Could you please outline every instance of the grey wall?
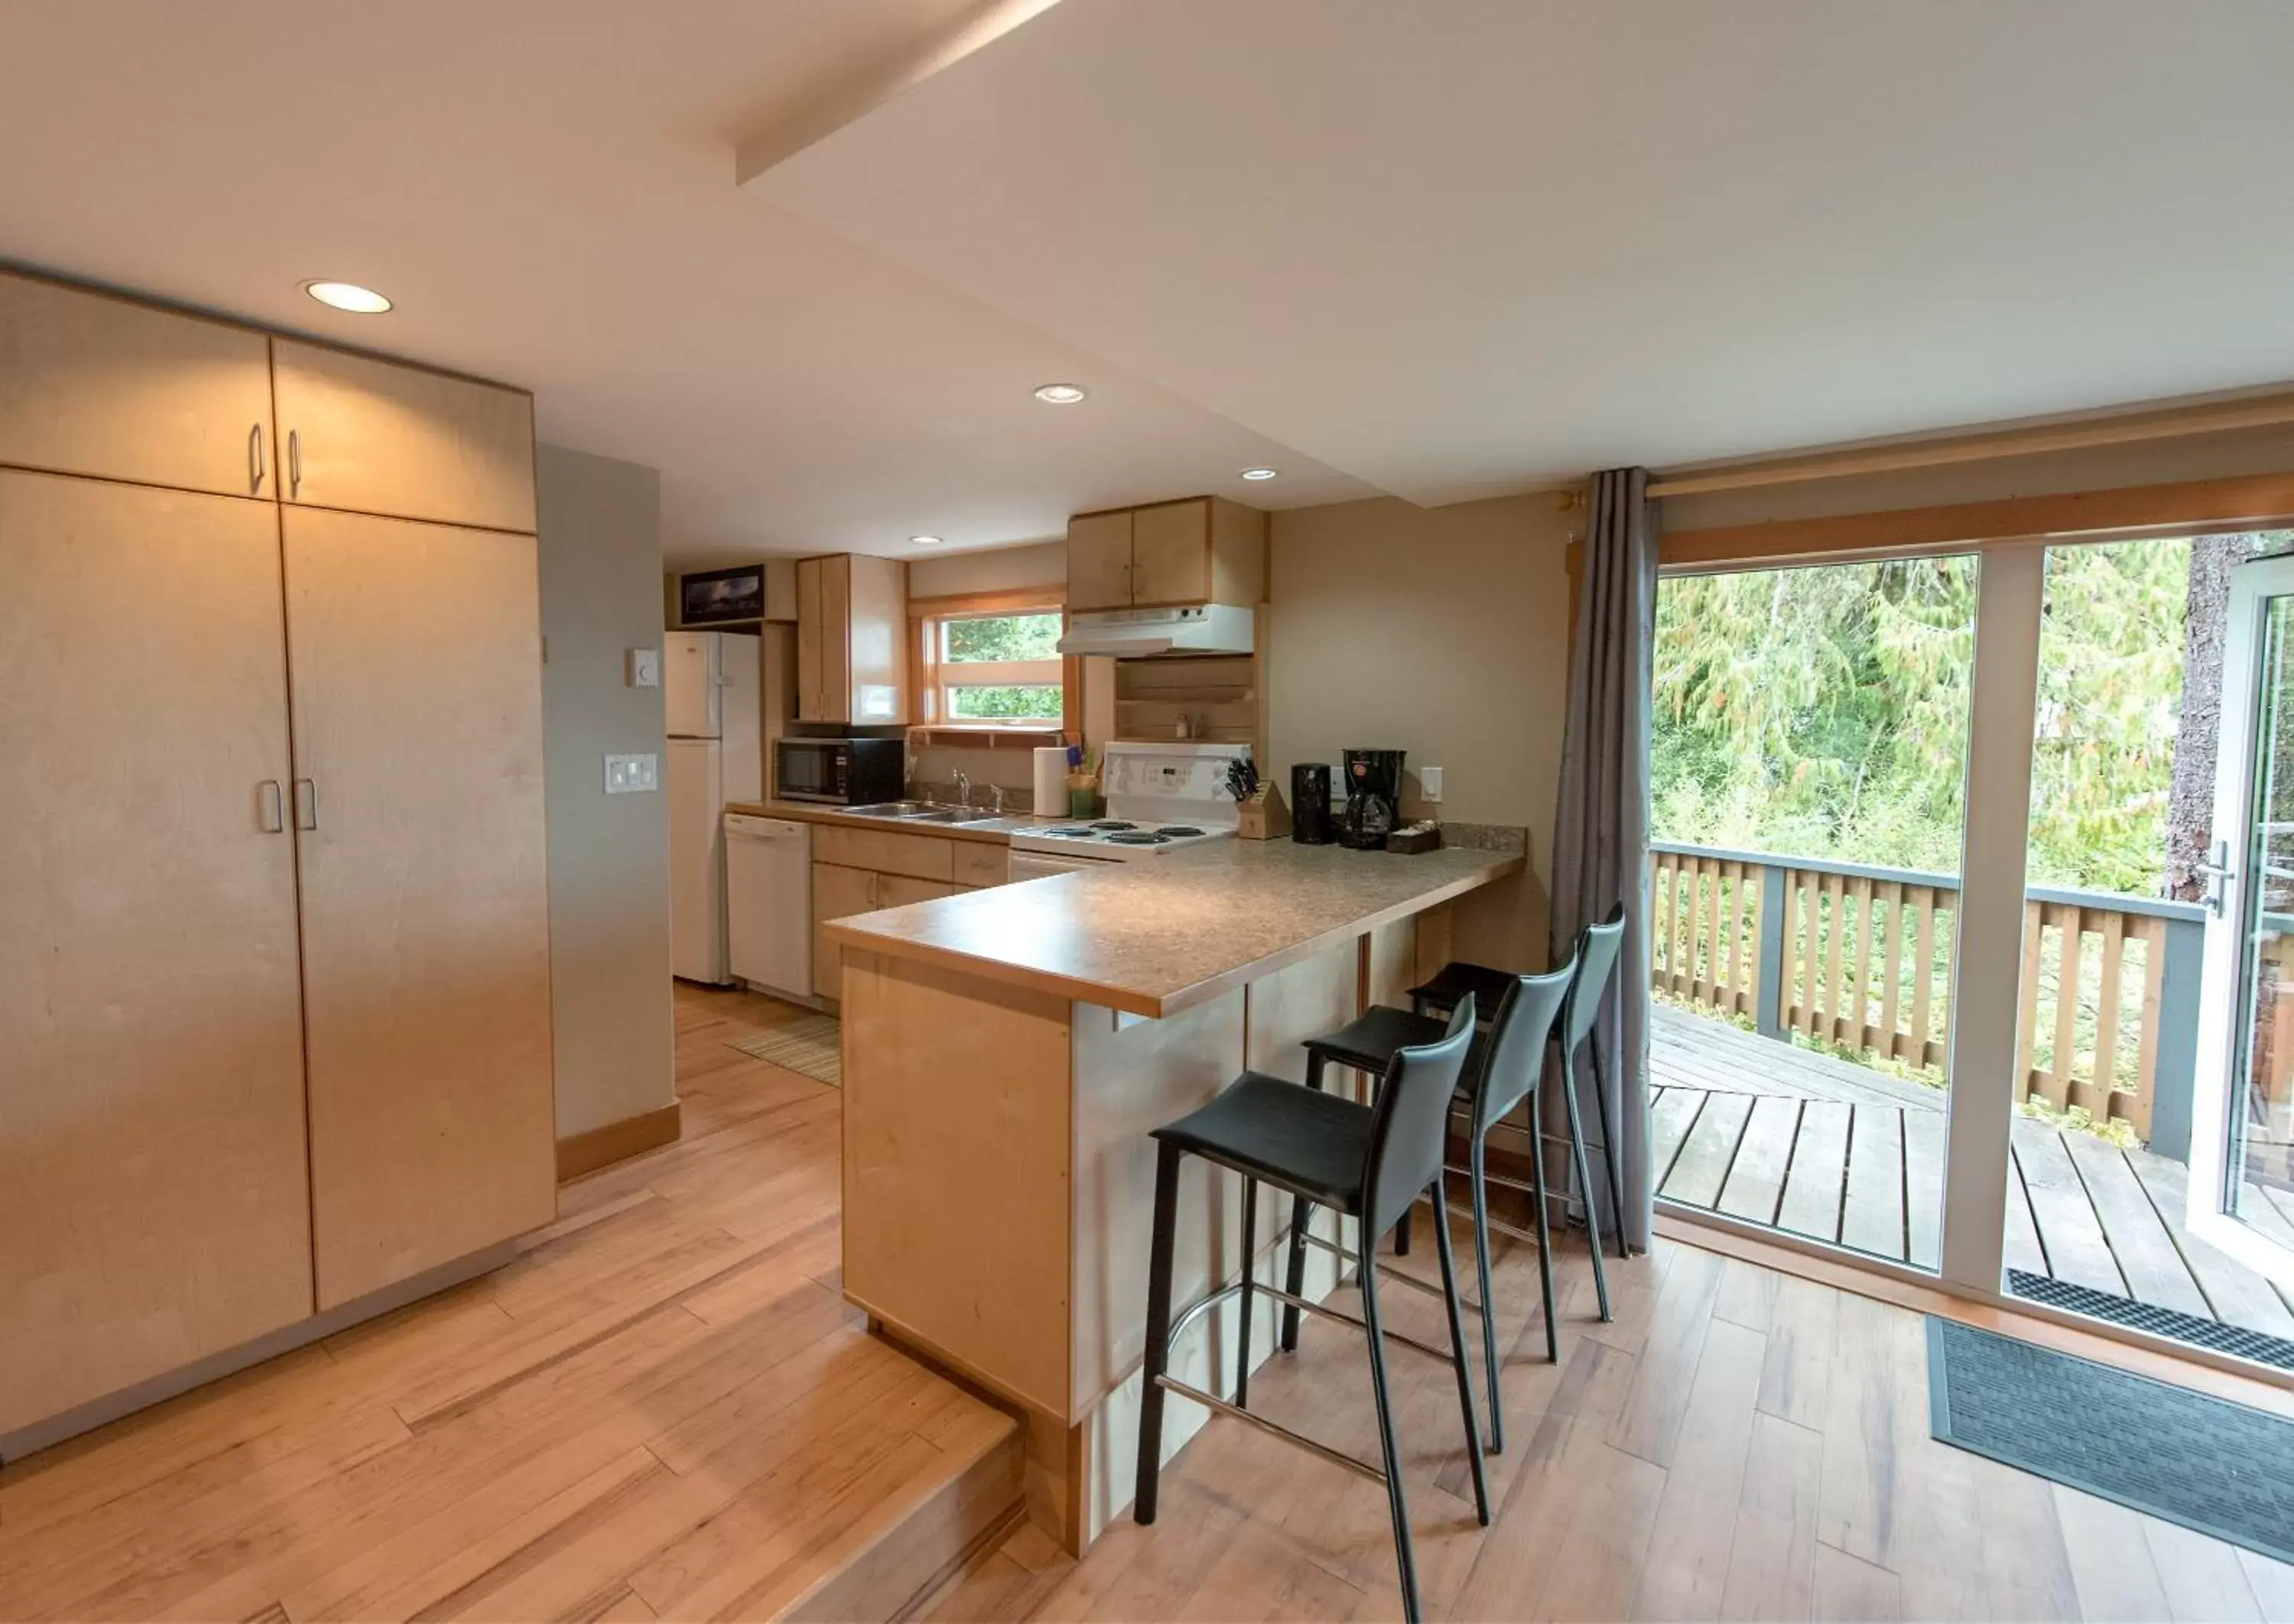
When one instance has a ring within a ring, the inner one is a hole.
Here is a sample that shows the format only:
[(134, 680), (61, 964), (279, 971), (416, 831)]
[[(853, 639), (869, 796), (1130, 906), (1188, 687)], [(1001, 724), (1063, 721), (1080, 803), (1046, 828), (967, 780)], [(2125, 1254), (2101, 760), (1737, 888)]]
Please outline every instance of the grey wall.
[(652, 793), (605, 795), (603, 757), (609, 752), (654, 752), (666, 769), (662, 690), (625, 686), (625, 650), (661, 647), (663, 634), (659, 472), (649, 467), (542, 444), (538, 452), (541, 600), (547, 657), (543, 681), (557, 1133), (562, 1139), (664, 1107), (674, 1101), (672, 987), (670, 966), (665, 787)]

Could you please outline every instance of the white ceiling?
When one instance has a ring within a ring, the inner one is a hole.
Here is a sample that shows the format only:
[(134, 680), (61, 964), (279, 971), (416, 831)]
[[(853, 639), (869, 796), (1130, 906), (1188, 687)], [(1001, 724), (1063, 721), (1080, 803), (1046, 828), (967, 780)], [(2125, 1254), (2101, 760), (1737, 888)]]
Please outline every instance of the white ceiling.
[(2293, 99), (2294, 6), (2282, 0), (1711, 0), (1664, 4), (1594, 0), (1071, 0), (752, 183), (750, 188), (905, 264), (1393, 492), (1428, 504), (1517, 489), (1628, 462), (1659, 467), (2294, 378)]
[[(961, 17), (973, 0), (402, 0), (382, 10), (273, 0), (8, 0), (0, 5), (0, 257), (470, 370), (534, 388), (543, 438), (661, 467), (668, 553), (679, 564), (842, 548), (909, 555), (909, 534), (941, 534), (951, 548), (1058, 535), (1070, 511), (1210, 490), (1293, 504), (1370, 494), (1370, 487), (794, 217), (732, 180), (736, 140)], [(323, 275), (370, 284), (398, 303), (379, 319), (339, 315), (305, 298), (297, 283)], [(1056, 378), (1088, 384), (1088, 404), (1062, 410), (1033, 401), (1033, 386)], [(1255, 492), (1234, 475), (1261, 462), (1283, 468), (1279, 491)]]
[[(1625, 461), (1659, 467), (2294, 378), (2294, 212), (2285, 202), (2294, 164), (2294, 6), (2281, 0), (1066, 0), (748, 183), (734, 183), (737, 143), (838, 107), (985, 10), (989, 0), (409, 0), (379, 10), (282, 0), (6, 0), (0, 4), (0, 256), (529, 385), (545, 438), (660, 467), (673, 561), (845, 548), (903, 554), (916, 532), (972, 547), (1056, 534), (1069, 511), (1216, 489), (1277, 507), (1390, 491), (1426, 503), (1524, 489)], [(399, 301), (378, 320), (334, 315), (296, 291), (320, 274), (370, 283)], [(1046, 409), (1029, 391), (1053, 378), (1091, 386), (1086, 407)], [(1233, 478), (1261, 461), (1284, 470), (1271, 486)]]

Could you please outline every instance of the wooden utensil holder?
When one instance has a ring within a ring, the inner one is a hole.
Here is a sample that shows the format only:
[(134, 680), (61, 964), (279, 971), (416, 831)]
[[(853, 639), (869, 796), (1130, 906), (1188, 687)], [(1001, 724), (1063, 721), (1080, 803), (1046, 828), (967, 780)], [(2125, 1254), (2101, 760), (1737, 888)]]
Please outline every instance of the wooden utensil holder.
[(1290, 811), (1279, 791), (1272, 782), (1261, 783), (1250, 796), (1238, 803), (1239, 814), (1238, 838), (1252, 840), (1266, 840), (1288, 837), (1292, 826)]

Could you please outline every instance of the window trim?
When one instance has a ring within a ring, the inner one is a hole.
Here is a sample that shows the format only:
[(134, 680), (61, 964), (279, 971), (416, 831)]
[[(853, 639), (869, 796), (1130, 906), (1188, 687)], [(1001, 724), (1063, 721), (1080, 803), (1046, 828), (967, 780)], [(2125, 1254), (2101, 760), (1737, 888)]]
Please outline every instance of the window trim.
[(1066, 630), (1065, 594), (1062, 586), (1044, 587), (910, 599), (908, 605), (911, 679), (909, 698), (913, 731), (932, 735), (934, 743), (988, 747), (998, 742), (1078, 743), (1082, 736), (1082, 661), (1076, 656), (1058, 656), (1062, 714), (1056, 722), (1022, 719), (1009, 723), (954, 719), (942, 714), (944, 693), (949, 686), (1042, 686), (1041, 662), (966, 662), (973, 671), (1001, 676), (1004, 681), (951, 685), (947, 674), (952, 663), (940, 660), (941, 626), (951, 620), (1028, 613), (1060, 613)]

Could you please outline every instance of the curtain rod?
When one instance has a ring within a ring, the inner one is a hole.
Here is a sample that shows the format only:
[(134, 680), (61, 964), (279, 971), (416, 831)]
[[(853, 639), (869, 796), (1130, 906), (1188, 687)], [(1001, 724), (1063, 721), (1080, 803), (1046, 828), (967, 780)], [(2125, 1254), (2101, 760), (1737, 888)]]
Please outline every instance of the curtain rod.
[(1650, 499), (1677, 497), (1981, 461), (1997, 458), (2039, 454), (2294, 424), (2294, 394), (2163, 414), (2152, 413), (1887, 447), (1696, 474), (1653, 478), (1646, 490)]

